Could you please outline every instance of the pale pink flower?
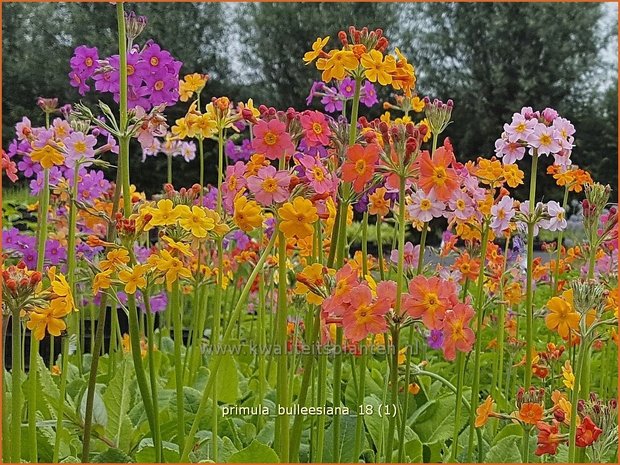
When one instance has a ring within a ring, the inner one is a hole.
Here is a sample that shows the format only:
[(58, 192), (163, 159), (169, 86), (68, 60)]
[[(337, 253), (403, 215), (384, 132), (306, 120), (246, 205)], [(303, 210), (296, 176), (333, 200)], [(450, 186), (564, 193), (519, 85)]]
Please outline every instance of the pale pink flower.
[(267, 206), (276, 203), (280, 203), (286, 201), (290, 195), (288, 189), (291, 178), (289, 171), (278, 171), (272, 165), (260, 168), (256, 175), (250, 176), (247, 180), (248, 189), (253, 193), (256, 200), (263, 205)]

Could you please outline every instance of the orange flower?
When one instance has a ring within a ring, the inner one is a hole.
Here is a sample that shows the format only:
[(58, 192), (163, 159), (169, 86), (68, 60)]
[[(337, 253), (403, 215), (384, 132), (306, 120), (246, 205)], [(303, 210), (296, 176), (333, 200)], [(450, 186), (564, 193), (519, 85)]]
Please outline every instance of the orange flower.
[(427, 195), (432, 189), (434, 191), (438, 200), (444, 201), (448, 201), (454, 192), (459, 186), (458, 178), (455, 171), (450, 167), (455, 159), (452, 151), (444, 147), (440, 147), (433, 153), (432, 160), (428, 151), (424, 151), (421, 156), (419, 161), (420, 169), (419, 185)]
[(475, 427), (479, 428), (487, 423), (488, 419), (494, 415), (494, 401), (492, 397), (488, 396), (485, 400), (476, 410)]
[(546, 316), (545, 321), (547, 328), (553, 331), (557, 331), (560, 336), (565, 339), (569, 337), (569, 332), (578, 330), (580, 318), (580, 316), (575, 310), (573, 306), (573, 289), (563, 292), (560, 297), (553, 297), (546, 303), (550, 313)]
[(463, 283), (466, 278), (472, 281), (476, 280), (479, 274), (480, 266), (478, 260), (471, 258), (468, 252), (464, 252), (457, 258), (451, 268), (458, 270), (462, 276), (461, 280)]
[(370, 144), (363, 148), (360, 144), (356, 144), (347, 149), (347, 159), (342, 168), (342, 179), (347, 182), (353, 182), (353, 188), (357, 193), (361, 193), (364, 189), (364, 185), (371, 180), (375, 170), (375, 165), (379, 157), (379, 146), (375, 144)]
[(529, 424), (534, 425), (542, 419), (544, 410), (542, 405), (538, 403), (524, 403), (517, 414), (517, 418), (523, 422)]
[(368, 211), (370, 215), (374, 215), (385, 216), (389, 213), (390, 201), (384, 197), (387, 191), (384, 187), (381, 187), (377, 189), (373, 193), (369, 195), (369, 206)]

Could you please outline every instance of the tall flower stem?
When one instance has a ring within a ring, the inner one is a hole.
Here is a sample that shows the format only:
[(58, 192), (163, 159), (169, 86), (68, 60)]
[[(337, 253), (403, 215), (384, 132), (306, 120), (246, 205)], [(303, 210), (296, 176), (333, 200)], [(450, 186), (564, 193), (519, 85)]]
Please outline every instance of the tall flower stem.
[(168, 184), (172, 184), (172, 155), (167, 155), (167, 182)]
[[(563, 238), (564, 229), (561, 229), (558, 234), (556, 256), (555, 270), (554, 274), (553, 283), (552, 296), (557, 295), (559, 286), (560, 263)], [(569, 189), (569, 185), (566, 185), (563, 200), (562, 207), (566, 213), (568, 199)]]
[(14, 309), (11, 316), (12, 320), (12, 382), (11, 399), (12, 403), (11, 408), (11, 463), (21, 463), (21, 438), (22, 394), (21, 386), (22, 376), (22, 357), (20, 309)]
[[(501, 393), (502, 389), (504, 369), (504, 351), (506, 304), (502, 302), (499, 306), (498, 311), (499, 311), (497, 341), (497, 360), (494, 366), (494, 370), (492, 388), (496, 389), (497, 393)], [(510, 235), (507, 236), (504, 251), (504, 256), (502, 272), (500, 279), (500, 290), (503, 300), (505, 299), (504, 295), (504, 279), (503, 277), (506, 270), (509, 245), (510, 243)]]
[(457, 354), (457, 358), (456, 362), (457, 366), (457, 382), (456, 391), (455, 420), (452, 440), (451, 461), (456, 463), (457, 459), (459, 438), (461, 425), (460, 421), (462, 410), (462, 404), (461, 400), (463, 393), (463, 387), (465, 363), (465, 358), (463, 353), (459, 351)]
[(182, 349), (183, 341), (182, 308), (180, 302), (179, 283), (177, 279), (173, 284), (171, 296), (172, 305), (171, 309), (173, 313), (174, 337), (175, 382), (176, 397), (177, 405), (177, 413), (176, 417), (177, 423), (177, 442), (179, 445), (179, 449), (183, 447), (185, 430), (184, 411), (183, 374)]
[(147, 342), (147, 349), (149, 368), (149, 378), (151, 391), (153, 399), (153, 411), (155, 423), (155, 430), (153, 433), (153, 441), (155, 449), (155, 463), (162, 462), (162, 444), (161, 431), (159, 419), (158, 382), (154, 358), (154, 317), (150, 303), (150, 295), (147, 287), (144, 291), (144, 300), (147, 322), (148, 339)]
[[(201, 421), (205, 414), (208, 405), (209, 395), (213, 390), (217, 373), (221, 364), (223, 355), (219, 352), (214, 352), (214, 356), (211, 360), (210, 374), (203, 392), (195, 417), (181, 453), (180, 462), (187, 462), (194, 443), (194, 438), (198, 430)], [(274, 233), (247, 280), (236, 304), (230, 315), (222, 340), (223, 345), (229, 344), (232, 338), (232, 334), (242, 310), (247, 305), (245, 301), (258, 274), (262, 269), (265, 262), (273, 247), (277, 235)]]
[[(484, 278), (485, 260), (488, 242), (489, 232), (489, 224), (485, 218), (482, 225), (482, 231), (480, 257), (480, 269), (478, 277), (476, 293), (476, 329), (475, 331), (476, 337), (474, 353), (474, 361), (472, 390), (470, 403), (471, 407), (469, 421), (469, 436), (467, 458), (467, 462), (472, 462), (474, 441), (475, 425), (474, 427), (476, 411), (479, 401), (480, 362), (481, 349), (482, 345), (482, 327), (484, 303)], [(479, 450), (479, 456), (483, 451)]]
[[(402, 296), (405, 282), (404, 271), (404, 256), (406, 225), (405, 218), (405, 193), (406, 177), (401, 175), (399, 184), (398, 245), (397, 282), (395, 312), (398, 317), (402, 314)], [(399, 338), (400, 326), (394, 326), (392, 333), (393, 342), (392, 340), (393, 359), (390, 376), (391, 382), (391, 402), (395, 409), (398, 403), (398, 366)], [(386, 461), (391, 463), (392, 459), (395, 427), (397, 415), (392, 415), (389, 420), (387, 441), (386, 444)]]
[(534, 233), (534, 216), (536, 205), (535, 199), (536, 195), (536, 184), (537, 174), (538, 154), (535, 150), (532, 159), (529, 199), (529, 219), (527, 227), (527, 259), (526, 282), (526, 347), (525, 378), (524, 387), (527, 391), (531, 385), (532, 369), (532, 355), (534, 326), (533, 309), (533, 278), (532, 274), (533, 268), (533, 257), (534, 253), (533, 249)]
[(588, 345), (586, 340), (583, 337), (577, 351), (575, 373), (575, 380), (570, 398), (571, 406), (569, 436), (569, 442), (568, 463), (575, 463), (577, 455), (576, 440), (577, 420), (578, 414), (577, 409), (581, 391), (580, 380), (582, 373), (585, 356), (588, 350)]
[[(288, 383), (287, 336), (287, 287), (286, 264), (286, 238), (282, 232), (278, 230), (278, 294), (276, 320), (276, 341), (278, 350), (277, 379), (277, 384), (276, 393), (278, 406), (286, 408), (289, 402)], [(285, 414), (277, 417), (279, 421), (278, 440), (280, 461), (284, 463), (289, 462), (289, 416)]]

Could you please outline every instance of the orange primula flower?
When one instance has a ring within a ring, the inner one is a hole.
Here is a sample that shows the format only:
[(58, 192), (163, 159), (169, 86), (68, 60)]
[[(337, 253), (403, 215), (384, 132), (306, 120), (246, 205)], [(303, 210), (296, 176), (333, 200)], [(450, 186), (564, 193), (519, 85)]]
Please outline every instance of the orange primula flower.
[(522, 405), (517, 414), (517, 418), (524, 423), (534, 425), (542, 419), (544, 411), (543, 407), (540, 403), (527, 402)]
[(489, 395), (485, 400), (476, 410), (475, 428), (478, 428), (486, 424), (489, 418), (490, 417), (494, 416), (494, 408), (495, 404), (493, 398)]
[(465, 279), (468, 279), (472, 281), (476, 280), (479, 274), (480, 268), (480, 264), (478, 260), (474, 259), (470, 256), (468, 252), (463, 252), (455, 261), (451, 268), (458, 270), (462, 274), (461, 282), (464, 282)]
[(433, 153), (432, 160), (428, 151), (423, 151), (419, 159), (420, 175), (418, 184), (423, 191), (428, 194), (432, 189), (439, 201), (448, 201), (454, 192), (459, 186), (458, 176), (454, 170), (450, 167), (455, 161), (454, 153), (449, 149), (445, 147), (440, 147)]
[(364, 147), (359, 144), (355, 144), (348, 149), (346, 155), (347, 159), (342, 168), (342, 179), (347, 182), (352, 182), (354, 191), (360, 194), (363, 190), (366, 183), (371, 180), (375, 170), (375, 165), (379, 158), (379, 146), (375, 144), (370, 144)]

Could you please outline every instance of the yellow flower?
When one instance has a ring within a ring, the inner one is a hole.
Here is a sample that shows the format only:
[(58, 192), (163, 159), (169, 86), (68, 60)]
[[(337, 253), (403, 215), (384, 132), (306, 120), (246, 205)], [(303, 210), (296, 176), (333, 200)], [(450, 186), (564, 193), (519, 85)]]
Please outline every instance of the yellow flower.
[(221, 237), (225, 235), (230, 231), (230, 227), (226, 223), (222, 222), (220, 215), (216, 211), (209, 209), (205, 209), (205, 213), (207, 217), (213, 220), (214, 226), (213, 231), (217, 236)]
[(394, 58), (389, 55), (384, 58), (383, 54), (380, 51), (373, 49), (361, 56), (361, 63), (365, 70), (365, 75), (368, 80), (372, 82), (378, 82), (384, 86), (392, 83), (392, 76), (390, 73), (396, 71), (396, 63)]
[(385, 111), (381, 116), (380, 114), (380, 121), (384, 122), (389, 125), (391, 122), (391, 115), (389, 111)]
[(317, 61), (317, 69), (322, 70), (322, 80), (327, 83), (333, 79), (340, 80), (344, 79), (348, 70), (353, 70), (357, 68), (359, 64), (358, 59), (352, 51), (340, 50), (330, 52), (329, 58), (322, 58)]
[(550, 311), (545, 320), (547, 328), (553, 331), (557, 331), (560, 336), (565, 339), (569, 337), (570, 330), (574, 331), (578, 330), (580, 319), (580, 315), (574, 310), (573, 301), (573, 290), (564, 291), (560, 297), (552, 297), (547, 303), (547, 307)]
[(524, 176), (524, 172), (518, 168), (517, 164), (505, 164), (504, 167), (504, 177), (509, 187), (514, 188), (523, 183)]
[(303, 60), (307, 66), (309, 64), (313, 61), (321, 54), (322, 50), (330, 39), (330, 35), (322, 39), (318, 37), (312, 45), (312, 50), (304, 54)]
[(258, 118), (260, 115), (260, 111), (256, 108), (254, 106), (253, 99), (251, 98), (249, 99), (248, 99), (247, 103), (239, 102), (237, 108), (239, 114), (241, 114), (244, 109), (246, 109), (250, 110), (252, 115), (254, 118)]
[(66, 279), (62, 274), (56, 274), (56, 267), (54, 265), (48, 269), (48, 276), (50, 280), (50, 286), (55, 300), (63, 300), (68, 309), (68, 312), (72, 311), (75, 307), (74, 301), (71, 288)]
[(566, 359), (564, 366), (560, 369), (562, 369), (563, 383), (568, 389), (573, 390), (575, 382), (575, 376), (569, 361)]
[(419, 98), (418, 96), (414, 96), (411, 100), (411, 105), (412, 109), (416, 112), (420, 112), (424, 110), (425, 104), (424, 100)]
[(262, 225), (263, 220), (261, 207), (253, 200), (248, 200), (245, 196), (241, 195), (234, 200), (234, 214), (233, 218), (235, 223), (243, 231), (248, 232)]
[(162, 250), (158, 256), (152, 255), (149, 259), (150, 264), (153, 264), (160, 272), (165, 273), (166, 286), (168, 291), (172, 291), (172, 284), (180, 277), (191, 278), (191, 272), (187, 266), (186, 268), (182, 261), (173, 256), (166, 250)]
[(176, 120), (175, 125), (172, 126), (171, 131), (173, 135), (174, 135), (176, 139), (186, 139), (189, 135), (190, 129), (186, 118), (180, 118)]
[(487, 396), (484, 402), (480, 404), (476, 411), (475, 427), (479, 428), (483, 426), (487, 423), (489, 417), (493, 415), (494, 407), (494, 401), (491, 396)]
[(161, 237), (170, 249), (175, 250), (186, 256), (190, 257), (193, 255), (190, 249), (189, 244), (185, 244), (181, 242), (177, 242), (173, 240), (173, 239), (165, 235)]
[(175, 208), (172, 200), (168, 199), (160, 199), (157, 204), (157, 208), (155, 208), (151, 211), (152, 217), (150, 223), (154, 226), (164, 226), (171, 225), (175, 224), (179, 217), (181, 212), (176, 206)]
[(42, 148), (33, 150), (31, 153), (31, 159), (36, 162), (39, 162), (43, 168), (48, 169), (55, 165), (59, 165), (63, 164), (65, 158), (59, 151), (48, 144)]
[(121, 281), (125, 282), (125, 286), (124, 289), (127, 294), (134, 294), (138, 288), (142, 289), (146, 286), (147, 282), (144, 276), (149, 268), (147, 265), (137, 265), (133, 268), (129, 268), (128, 270), (123, 270), (119, 273), (119, 277)]
[(114, 271), (113, 269), (108, 269), (95, 275), (93, 282), (93, 294), (98, 294), (101, 289), (107, 289), (111, 287), (111, 276)]
[(191, 232), (192, 235), (198, 238), (205, 238), (208, 232), (214, 229), (215, 224), (213, 219), (208, 217), (207, 216), (204, 209), (198, 206), (194, 205), (191, 208), (185, 205), (178, 206), (180, 212), (179, 225), (184, 229)]
[(284, 233), (287, 238), (295, 236), (298, 238), (303, 238), (313, 234), (313, 230), (312, 224), (318, 220), (317, 210), (311, 201), (298, 196), (293, 199), (293, 202), (287, 202), (277, 210), (281, 220), (278, 228)]
[(34, 337), (38, 340), (42, 340), (45, 336), (46, 332), (54, 336), (60, 336), (62, 332), (66, 329), (66, 324), (63, 318), (70, 313), (71, 308), (67, 306), (65, 299), (53, 299), (47, 308), (37, 308), (29, 314), (29, 320), (26, 325), (33, 333)]
[(307, 266), (297, 276), (297, 281), (293, 292), (298, 295), (306, 295), (307, 301), (312, 304), (317, 305), (321, 305), (323, 301), (323, 297), (314, 292), (313, 288), (316, 289), (323, 285), (324, 268), (322, 264), (319, 263)]
[(217, 131), (217, 124), (210, 113), (200, 114), (188, 114), (186, 117), (186, 123), (188, 126), (188, 137), (198, 137), (207, 138), (212, 136)]
[(111, 250), (107, 254), (107, 259), (100, 262), (100, 270), (104, 271), (116, 269), (128, 263), (130, 259), (129, 254), (127, 250), (123, 248), (119, 248)]
[(426, 132), (423, 138), (423, 142), (427, 142), (431, 138), (432, 134), (431, 128), (427, 118), (423, 118), (418, 124), (417, 126), (419, 129), (422, 125), (426, 127)]

